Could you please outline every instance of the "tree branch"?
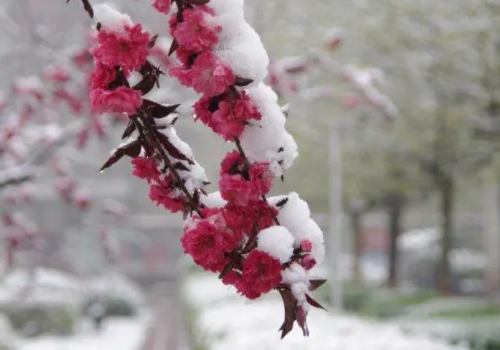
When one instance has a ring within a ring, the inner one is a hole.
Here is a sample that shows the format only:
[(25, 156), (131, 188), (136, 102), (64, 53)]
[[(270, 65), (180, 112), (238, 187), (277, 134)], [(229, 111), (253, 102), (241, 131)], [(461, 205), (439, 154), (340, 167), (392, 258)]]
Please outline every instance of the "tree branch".
[(76, 136), (82, 123), (81, 120), (70, 124), (63, 128), (57, 138), (44, 147), (37, 147), (37, 149), (31, 158), (19, 166), (13, 167), (0, 171), (0, 190), (11, 185), (17, 185), (31, 180), (36, 177), (37, 167), (45, 162), (56, 152)]

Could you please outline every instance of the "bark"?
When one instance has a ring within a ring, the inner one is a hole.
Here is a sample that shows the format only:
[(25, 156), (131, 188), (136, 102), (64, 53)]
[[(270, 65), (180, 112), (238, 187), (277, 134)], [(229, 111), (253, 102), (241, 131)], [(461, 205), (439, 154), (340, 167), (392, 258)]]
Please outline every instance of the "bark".
[(453, 179), (448, 176), (444, 176), (440, 181), (439, 185), (440, 199), (441, 223), (441, 255), (438, 268), (438, 275), (437, 286), (440, 293), (444, 295), (448, 295), (452, 293), (451, 278), (451, 271), (449, 258), (451, 247), (453, 229), (454, 215), (454, 206), (455, 188)]
[(362, 213), (358, 211), (355, 211), (350, 214), (351, 226), (354, 234), (353, 245), (353, 280), (356, 282), (362, 282), (361, 268), (360, 264), (361, 262), (362, 248), (361, 225)]
[(398, 194), (394, 194), (389, 197), (387, 210), (388, 216), (389, 238), (390, 238), (389, 245), (389, 256), (388, 275), (386, 283), (387, 287), (392, 288), (397, 288), (399, 283), (399, 252), (397, 242), (399, 236), (401, 232), (401, 223), (404, 206), (404, 202), (402, 196)]

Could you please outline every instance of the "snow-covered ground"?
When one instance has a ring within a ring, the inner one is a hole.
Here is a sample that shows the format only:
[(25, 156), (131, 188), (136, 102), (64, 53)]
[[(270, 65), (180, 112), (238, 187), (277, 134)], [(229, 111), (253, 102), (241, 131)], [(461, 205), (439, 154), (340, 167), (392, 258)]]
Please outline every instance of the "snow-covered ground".
[(278, 329), (283, 321), (283, 306), (280, 298), (270, 297), (257, 301), (249, 302), (237, 296), (235, 290), (224, 286), (217, 278), (196, 276), (189, 279), (185, 285), (187, 303), (196, 310), (195, 328), (198, 340), (207, 345), (210, 350), (254, 350), (257, 346), (258, 350), (468, 350), (466, 346), (453, 346), (439, 340), (423, 335), (407, 335), (397, 325), (376, 323), (351, 316), (330, 313), (320, 310), (311, 310), (308, 320), (311, 337), (304, 338), (300, 330), (297, 326), (284, 340), (280, 340)]
[(140, 317), (129, 319), (110, 319), (105, 322), (102, 331), (97, 333), (87, 324), (83, 324), (81, 330), (76, 336), (68, 337), (44, 337), (29, 339), (23, 339), (18, 342), (20, 350), (119, 350), (139, 350), (145, 338), (150, 318), (147, 314)]

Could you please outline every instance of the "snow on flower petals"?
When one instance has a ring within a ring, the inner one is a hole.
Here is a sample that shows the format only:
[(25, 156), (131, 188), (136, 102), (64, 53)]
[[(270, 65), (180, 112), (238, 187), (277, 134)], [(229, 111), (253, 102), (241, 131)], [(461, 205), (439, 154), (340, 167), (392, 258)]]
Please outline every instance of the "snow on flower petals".
[(183, 12), (183, 22), (177, 24), (173, 32), (174, 37), (181, 46), (188, 50), (196, 52), (201, 52), (211, 48), (213, 46), (218, 42), (218, 34), (221, 30), (221, 28), (217, 26), (210, 26), (205, 19), (208, 14), (204, 11), (197, 8), (188, 9)]
[(139, 70), (146, 60), (149, 53), (149, 49), (148, 45), (150, 41), (150, 36), (148, 32), (143, 31), (140, 23), (133, 26), (125, 26), (125, 34), (119, 34), (102, 30), (98, 34), (97, 38), (99, 46), (92, 51), (96, 61), (106, 66), (111, 67), (120, 66), (123, 70), (128, 71)]
[(94, 89), (90, 93), (90, 98), (92, 109), (98, 113), (115, 113), (120, 114), (125, 113), (130, 115), (135, 114), (142, 104), (142, 93), (139, 91), (124, 87), (120, 87), (115, 90)]

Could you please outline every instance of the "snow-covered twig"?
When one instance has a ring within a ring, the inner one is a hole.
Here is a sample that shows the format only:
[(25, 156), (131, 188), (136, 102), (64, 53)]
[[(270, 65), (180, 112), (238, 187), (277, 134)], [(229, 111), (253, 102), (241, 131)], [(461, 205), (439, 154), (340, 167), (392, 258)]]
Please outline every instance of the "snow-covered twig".
[(82, 123), (81, 121), (77, 121), (68, 125), (62, 129), (57, 137), (46, 145), (36, 150), (32, 156), (26, 161), (23, 164), (0, 171), (0, 190), (11, 185), (16, 185), (33, 179), (37, 175), (38, 167), (44, 163), (56, 152), (70, 141), (74, 139), (81, 127)]

